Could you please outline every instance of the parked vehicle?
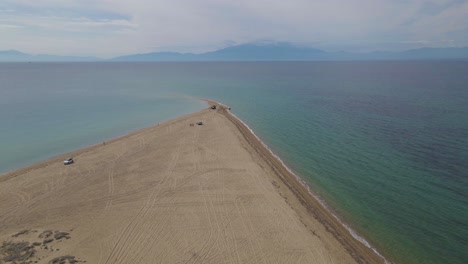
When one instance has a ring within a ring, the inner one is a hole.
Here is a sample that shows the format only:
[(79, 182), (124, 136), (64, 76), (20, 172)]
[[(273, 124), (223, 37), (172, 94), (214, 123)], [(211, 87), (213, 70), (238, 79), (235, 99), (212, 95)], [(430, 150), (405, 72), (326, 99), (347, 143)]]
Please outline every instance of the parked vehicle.
[(68, 165), (74, 163), (73, 157), (72, 159), (71, 157), (64, 160), (64, 165)]

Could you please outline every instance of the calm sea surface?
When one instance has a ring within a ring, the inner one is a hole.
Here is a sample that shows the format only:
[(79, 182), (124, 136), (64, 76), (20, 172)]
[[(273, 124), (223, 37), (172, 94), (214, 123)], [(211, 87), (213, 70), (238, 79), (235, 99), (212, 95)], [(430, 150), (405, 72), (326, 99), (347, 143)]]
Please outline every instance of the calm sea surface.
[(468, 259), (468, 62), (315, 62), (215, 63), (0, 63), (0, 174), (53, 156), (96, 143), (206, 107), (205, 103), (189, 98), (200, 97), (215, 99), (232, 107), (234, 113), (242, 119), (302, 178), (311, 185), (313, 191), (325, 200), (330, 207), (390, 260), (400, 263), (466, 263)]

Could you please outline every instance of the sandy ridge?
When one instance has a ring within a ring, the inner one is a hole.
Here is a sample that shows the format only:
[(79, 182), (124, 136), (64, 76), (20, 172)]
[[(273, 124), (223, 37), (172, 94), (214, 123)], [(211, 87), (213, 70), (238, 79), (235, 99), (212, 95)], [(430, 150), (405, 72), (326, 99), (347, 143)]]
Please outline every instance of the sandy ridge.
[[(50, 159), (46, 161), (0, 176), (0, 243), (8, 242), (5, 247), (26, 249), (23, 253), (31, 255), (29, 260), (44, 264), (56, 261), (85, 261), (89, 263), (354, 263), (378, 263), (383, 262), (372, 251), (356, 241), (340, 223), (308, 193), (307, 189), (283, 166), (243, 124), (222, 106), (215, 111), (208, 109), (140, 130), (112, 140)], [(68, 156), (76, 157), (76, 164), (65, 167), (61, 161)], [(67, 238), (55, 238), (55, 234), (68, 233)], [(7, 257), (7, 251), (0, 249), (0, 258)], [(189, 125), (203, 119), (204, 126)], [(51, 234), (52, 238), (39, 237), (44, 233)]]
[[(242, 134), (244, 138), (252, 148), (273, 170), (276, 175), (288, 188), (292, 193), (283, 194), (288, 198), (297, 199), (300, 205), (290, 202), (291, 207), (301, 215), (303, 221), (307, 226), (307, 222), (303, 218), (307, 218), (306, 214), (311, 215), (321, 223), (344, 247), (355, 260), (359, 263), (385, 263), (384, 259), (376, 254), (370, 249), (354, 238), (344, 226), (314, 197), (310, 193), (303, 183), (299, 182), (293, 174), (275, 157), (271, 153), (257, 137), (251, 133), (249, 128), (227, 110), (225, 106), (221, 106), (218, 111), (229, 119), (237, 128)], [(219, 105), (219, 103), (207, 100), (211, 104), (215, 104)], [(308, 212), (303, 212), (305, 207)]]

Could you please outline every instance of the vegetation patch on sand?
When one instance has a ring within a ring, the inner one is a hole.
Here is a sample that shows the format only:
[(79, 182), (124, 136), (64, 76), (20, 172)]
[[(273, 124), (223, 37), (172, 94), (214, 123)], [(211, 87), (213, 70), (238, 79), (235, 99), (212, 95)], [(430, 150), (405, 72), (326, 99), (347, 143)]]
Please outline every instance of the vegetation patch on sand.
[[(36, 230), (24, 229), (10, 236), (12, 238), (2, 242), (1, 241), (0, 250), (0, 264), (16, 264), (39, 263), (64, 264), (83, 262), (87, 262), (70, 255), (64, 255), (60, 256), (56, 253), (61, 249), (57, 246), (64, 244), (57, 244), (65, 239), (69, 240), (71, 237), (70, 233), (58, 230), (53, 231), (51, 230), (44, 230), (40, 232)], [(35, 234), (39, 232), (39, 235)]]
[(6, 262), (17, 263), (30, 263), (26, 261), (35, 255), (36, 251), (33, 246), (28, 242), (24, 241), (22, 242), (4, 241), (0, 248), (0, 254), (2, 257), (2, 261)]
[(64, 256), (57, 257), (53, 259), (48, 263), (53, 264), (72, 264), (80, 262), (84, 262), (76, 259), (75, 256), (66, 255)]

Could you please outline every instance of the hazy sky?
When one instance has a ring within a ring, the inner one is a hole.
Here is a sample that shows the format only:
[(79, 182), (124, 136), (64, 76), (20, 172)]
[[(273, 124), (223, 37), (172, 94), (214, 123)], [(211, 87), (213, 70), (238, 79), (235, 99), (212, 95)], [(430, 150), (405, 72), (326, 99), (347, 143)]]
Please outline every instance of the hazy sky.
[(158, 51), (198, 52), (209, 51), (231, 45), (265, 40), (284, 41), (329, 50), (365, 51), (374, 50), (400, 50), (426, 46), (437, 47), (468, 46), (468, 0), (267, 0), (55, 0), (0, 0), (0, 50), (14, 49), (29, 53), (43, 53), (63, 55), (90, 55), (106, 57), (124, 54)]

